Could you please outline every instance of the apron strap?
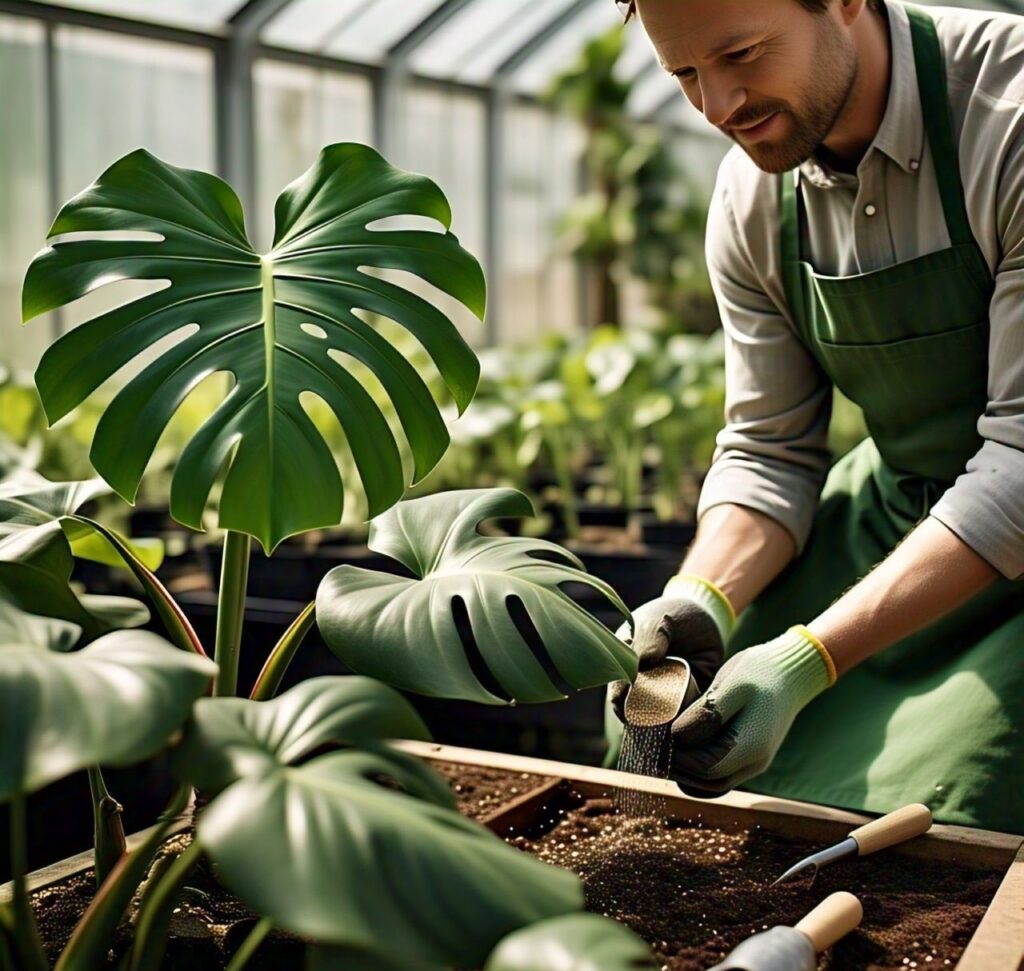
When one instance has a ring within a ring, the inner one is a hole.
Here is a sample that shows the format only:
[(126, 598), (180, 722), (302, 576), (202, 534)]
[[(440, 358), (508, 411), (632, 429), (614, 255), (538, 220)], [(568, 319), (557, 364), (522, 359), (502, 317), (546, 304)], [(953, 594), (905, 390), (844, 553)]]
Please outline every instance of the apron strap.
[[(946, 224), (952, 245), (969, 247), (978, 251), (985, 279), (989, 280), (988, 270), (972, 232), (962, 187), (957, 142), (955, 138), (946, 82), (945, 65), (933, 18), (924, 11), (908, 4), (903, 4), (910, 23), (914, 56), (922, 113)], [(779, 209), (782, 264), (799, 262), (810, 257), (802, 251), (801, 234), (800, 190), (795, 181), (796, 171), (781, 173), (779, 181)]]
[(916, 71), (924, 122), (941, 199), (947, 230), (953, 245), (977, 246), (971, 229), (962, 187), (957, 144), (954, 133), (946, 80), (945, 64), (933, 19), (921, 9), (908, 5), (904, 5), (910, 23)]

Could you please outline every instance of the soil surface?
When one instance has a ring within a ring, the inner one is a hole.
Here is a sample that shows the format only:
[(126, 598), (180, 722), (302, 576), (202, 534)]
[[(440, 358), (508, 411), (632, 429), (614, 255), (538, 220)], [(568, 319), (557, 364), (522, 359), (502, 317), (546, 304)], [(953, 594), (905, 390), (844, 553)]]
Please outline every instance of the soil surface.
[[(621, 919), (651, 943), (664, 971), (705, 971), (748, 936), (778, 924), (792, 925), (832, 891), (844, 889), (857, 894), (864, 904), (864, 924), (822, 957), (820, 971), (936, 971), (954, 966), (999, 886), (1002, 874), (970, 867), (885, 854), (839, 863), (823, 870), (811, 888), (806, 880), (773, 888), (769, 884), (790, 865), (822, 846), (780, 837), (758, 828), (733, 834), (692, 821), (622, 816), (611, 798), (586, 800), (573, 792), (539, 813), (536, 825), (507, 840), (548, 862), (572, 869), (582, 877), (590, 910)], [(196, 870), (175, 913), (171, 941), (161, 971), (222, 971), (255, 922), (255, 916), (220, 887), (207, 869)], [(432, 762), (456, 789), (460, 810), (480, 819), (546, 781), (542, 776)], [(95, 892), (91, 870), (52, 888), (32, 895), (48, 955), (54, 961)], [(303, 945), (285, 933), (273, 932), (246, 967), (254, 971), (303, 968)], [(190, 837), (182, 835), (169, 842), (164, 852), (178, 854)], [(123, 939), (112, 953), (111, 969), (124, 947)]]
[[(172, 918), (170, 941), (159, 971), (221, 971), (256, 923), (256, 916), (220, 886), (206, 867), (200, 866), (191, 876)], [(91, 869), (52, 888), (38, 891), (32, 895), (32, 905), (36, 914), (47, 956), (54, 962), (95, 893), (95, 885)], [(247, 971), (281, 971), (285, 968), (303, 968), (305, 948), (300, 940), (283, 932), (273, 930), (246, 966)], [(182, 834), (166, 843), (156, 862), (178, 855), (192, 838)], [(129, 943), (123, 928), (104, 969), (114, 969)], [(133, 901), (132, 914), (134, 919), (137, 901)]]
[(1002, 873), (884, 853), (838, 863), (822, 870), (812, 887), (806, 879), (772, 888), (769, 884), (794, 863), (823, 846), (791, 840), (755, 828), (733, 834), (692, 821), (622, 816), (611, 799), (586, 799), (574, 794), (544, 811), (535, 827), (509, 839), (512, 844), (577, 873), (583, 878), (589, 909), (622, 920), (651, 943), (665, 971), (705, 971), (747, 937), (776, 925), (791, 926), (831, 892), (844, 889), (858, 895), (864, 906), (864, 924), (820, 958), (821, 971), (900, 971), (954, 967), (1001, 882)]
[(429, 762), (430, 766), (447, 780), (455, 792), (458, 810), (464, 815), (473, 819), (485, 819), (501, 807), (549, 781), (547, 777), (492, 768), (458, 764), (439, 760)]
[[(173, 919), (171, 941), (160, 971), (221, 971), (255, 924), (255, 915), (222, 888), (207, 869), (200, 869), (191, 877)], [(430, 765), (449, 782), (455, 792), (459, 810), (469, 818), (482, 819), (548, 780), (542, 776), (483, 767), (461, 766), (447, 762), (431, 760)], [(49, 959), (55, 962), (96, 891), (91, 869), (52, 888), (37, 891), (31, 898)], [(247, 966), (247, 971), (278, 971), (304, 968), (304, 948), (300, 940), (277, 930), (265, 940)], [(184, 835), (171, 840), (160, 854), (164, 859), (179, 853), (191, 838)], [(128, 940), (122, 937), (113, 953), (119, 958)], [(105, 968), (116, 967), (114, 959)]]

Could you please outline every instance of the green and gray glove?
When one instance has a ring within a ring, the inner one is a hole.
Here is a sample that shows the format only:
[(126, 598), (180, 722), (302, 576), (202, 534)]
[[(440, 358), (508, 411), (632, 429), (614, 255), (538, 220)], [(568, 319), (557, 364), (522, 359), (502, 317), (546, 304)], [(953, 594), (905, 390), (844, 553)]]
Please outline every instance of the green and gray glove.
[(670, 775), (686, 793), (701, 796), (719, 795), (764, 771), (773, 759), (798, 713), (815, 697), (836, 681), (835, 665), (823, 645), (803, 626), (794, 626), (775, 640), (740, 651), (723, 664), (706, 693), (677, 718), (672, 726), (673, 753)]
[[(672, 578), (666, 586), (662, 596), (646, 603), (633, 612), (634, 630), (631, 640), (629, 625), (622, 625), (616, 635), (630, 645), (639, 658), (639, 668), (646, 669), (657, 666), (668, 656), (680, 657), (688, 662), (698, 686), (702, 689), (708, 686), (724, 659), (724, 646), (735, 623), (735, 616), (729, 601), (717, 587), (700, 577), (684, 574)], [(623, 706), (631, 682), (620, 681), (609, 684), (608, 701), (620, 721), (624, 721)]]

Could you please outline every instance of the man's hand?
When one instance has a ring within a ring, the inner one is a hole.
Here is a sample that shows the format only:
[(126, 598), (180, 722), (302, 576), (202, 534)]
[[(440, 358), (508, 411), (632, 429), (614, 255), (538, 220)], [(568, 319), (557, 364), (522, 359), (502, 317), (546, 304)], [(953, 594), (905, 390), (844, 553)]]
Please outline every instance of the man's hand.
[[(721, 593), (705, 581), (690, 577), (678, 577), (670, 581), (663, 596), (644, 604), (633, 613), (634, 633), (630, 642), (629, 625), (623, 625), (616, 634), (629, 644), (638, 656), (640, 669), (655, 667), (670, 655), (687, 660), (699, 688), (708, 686), (724, 659), (724, 644), (733, 623), (731, 608)], [(608, 700), (618, 718), (624, 721), (623, 708), (630, 682), (617, 681), (608, 686)]]
[(767, 769), (800, 710), (835, 681), (835, 668), (825, 648), (803, 627), (794, 627), (773, 641), (743, 650), (729, 659), (718, 672), (707, 692), (676, 719), (672, 726), (672, 758), (670, 775), (686, 793), (701, 796), (720, 795)]

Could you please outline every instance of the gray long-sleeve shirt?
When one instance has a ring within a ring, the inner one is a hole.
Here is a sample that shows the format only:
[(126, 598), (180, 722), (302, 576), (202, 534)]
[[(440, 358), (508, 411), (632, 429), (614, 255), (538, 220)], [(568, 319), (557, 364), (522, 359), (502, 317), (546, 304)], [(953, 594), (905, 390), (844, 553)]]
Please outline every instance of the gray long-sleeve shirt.
[[(931, 7), (945, 60), (966, 203), (972, 230), (993, 274), (996, 289), (990, 306), (989, 403), (977, 426), (984, 444), (930, 512), (1008, 578), (1024, 575), (1024, 18), (971, 10)], [(706, 254), (725, 330), (727, 382), (726, 421), (701, 497), (698, 515), (715, 505), (733, 502), (762, 512), (784, 525), (803, 549), (830, 461), (826, 440), (832, 393), (831, 384), (797, 338), (782, 286), (776, 177), (763, 173), (735, 146), (721, 165), (709, 216)], [(887, 3), (892, 55), (890, 90), (882, 125), (854, 176), (832, 172), (811, 159), (800, 168), (812, 262), (818, 273), (841, 276), (869, 272), (950, 246), (924, 128), (907, 14), (897, 1)]]

